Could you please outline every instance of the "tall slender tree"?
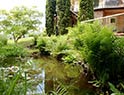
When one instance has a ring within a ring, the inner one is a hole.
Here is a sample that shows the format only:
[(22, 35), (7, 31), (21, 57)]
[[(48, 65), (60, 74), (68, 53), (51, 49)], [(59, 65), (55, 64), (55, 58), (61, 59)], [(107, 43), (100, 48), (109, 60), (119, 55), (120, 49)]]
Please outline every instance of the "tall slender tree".
[(94, 14), (93, 5), (93, 0), (80, 0), (79, 5), (79, 15), (78, 20), (81, 21), (82, 21), (94, 18)]
[(46, 0), (46, 31), (48, 36), (52, 36), (50, 35), (55, 34), (54, 27), (54, 16), (56, 12), (56, 0)]
[(66, 28), (70, 26), (70, 15), (71, 15), (70, 11), (70, 7), (71, 5), (70, 0), (57, 0), (57, 9), (58, 23), (58, 28), (59, 34), (66, 34), (68, 31)]

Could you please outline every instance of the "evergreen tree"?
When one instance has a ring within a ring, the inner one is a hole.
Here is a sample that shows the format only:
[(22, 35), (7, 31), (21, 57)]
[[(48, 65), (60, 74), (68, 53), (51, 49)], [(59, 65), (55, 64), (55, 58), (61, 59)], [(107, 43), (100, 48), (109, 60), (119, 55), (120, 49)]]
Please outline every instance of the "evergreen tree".
[(88, 20), (89, 19), (93, 19), (94, 18), (94, 14), (93, 11), (94, 13), (93, 6), (93, 0), (80, 0), (79, 5), (79, 15), (78, 20), (81, 21)]
[(57, 0), (57, 9), (58, 23), (58, 28), (59, 34), (66, 34), (68, 31), (66, 28), (70, 26), (70, 15), (71, 15), (70, 11), (70, 7), (71, 5), (70, 0)]
[(55, 34), (54, 29), (54, 15), (56, 11), (56, 0), (46, 0), (46, 31), (48, 36), (52, 36), (50, 35)]

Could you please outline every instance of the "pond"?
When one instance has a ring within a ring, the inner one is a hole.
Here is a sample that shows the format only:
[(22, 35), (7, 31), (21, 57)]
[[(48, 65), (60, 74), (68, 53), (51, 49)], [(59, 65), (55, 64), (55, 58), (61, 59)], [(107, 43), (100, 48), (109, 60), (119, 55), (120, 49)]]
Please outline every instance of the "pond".
[[(3, 68), (3, 66), (0, 67), (0, 79), (1, 83), (0, 84), (3, 85), (5, 84), (6, 85), (5, 88), (8, 88), (10, 86), (11, 88), (11, 85), (14, 85), (14, 87), (12, 87), (12, 89), (21, 90), (21, 88), (25, 88), (26, 92), (25, 91), (26, 95), (31, 95), (44, 93), (45, 91), (45, 71), (42, 67), (38, 67), (36, 62), (32, 59), (34, 58), (28, 58), (26, 62), (24, 64), (23, 62), (18, 64), (14, 64), (12, 65), (8, 64), (8, 67), (6, 64)], [(9, 92), (5, 91), (4, 90), (3, 88), (2, 90), (2, 86), (0, 89), (0, 93), (2, 93), (1, 91), (3, 90), (4, 92), (3, 93), (6, 92), (6, 94), (4, 95), (8, 95), (7, 93)], [(13, 84), (15, 80), (15, 82), (17, 83)], [(20, 93), (20, 92), (21, 91), (17, 92)], [(22, 94), (17, 94), (20, 95)], [(2, 83), (3, 82), (5, 83)]]
[[(53, 57), (41, 57), (37, 59), (29, 58), (27, 59), (26, 63), (22, 63), (21, 65), (18, 65), (6, 67), (1, 67), (0, 73), (1, 75), (0, 79), (4, 80), (6, 83), (8, 79), (12, 84), (16, 79), (16, 82), (17, 87), (13, 87), (13, 89), (16, 89), (16, 92), (19, 91), (17, 94), (12, 94), (15, 95), (21, 95), (23, 94), (19, 94), (20, 93), (25, 92), (25, 94), (24, 95), (42, 95), (42, 94), (46, 95), (50, 95), (50, 93), (55, 93), (58, 95), (81, 95), (87, 93), (93, 93), (93, 90), (89, 84), (88, 86), (87, 80), (84, 78), (82, 78), (82, 70), (80, 66), (75, 66), (64, 64)], [(18, 75), (19, 73), (19, 77), (17, 81), (16, 78), (18, 77)], [(10, 81), (11, 78), (12, 81)], [(21, 91), (22, 89), (22, 92), (19, 92)], [(54, 95), (56, 94), (51, 94)]]

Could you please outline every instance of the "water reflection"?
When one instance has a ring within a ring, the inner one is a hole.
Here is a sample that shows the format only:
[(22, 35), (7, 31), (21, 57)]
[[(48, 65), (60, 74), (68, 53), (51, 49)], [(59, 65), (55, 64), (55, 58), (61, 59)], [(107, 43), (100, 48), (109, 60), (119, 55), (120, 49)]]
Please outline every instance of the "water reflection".
[(38, 78), (38, 79), (42, 79), (41, 82), (42, 83), (40, 83), (36, 86), (36, 90), (34, 91), (33, 92), (30, 88), (27, 92), (27, 95), (37, 94), (41, 94), (40, 95), (44, 93), (45, 93), (45, 71), (46, 70), (42, 69), (41, 73), (35, 76), (34, 80)]
[(19, 79), (17, 80), (17, 84), (16, 84), (14, 89), (18, 88), (19, 85), (20, 89), (17, 89), (20, 91), (24, 89), (25, 87), (27, 90), (26, 94), (29, 95), (38, 94), (42, 95), (41, 94), (45, 93), (45, 69), (41, 68), (43, 67), (36, 66), (38, 65), (37, 62), (35, 62), (32, 58), (28, 60), (25, 64), (21, 64), (21, 66), (19, 65), (16, 66), (12, 65), (13, 66), (0, 67), (0, 80), (7, 82), (5, 81), (12, 81), (10, 80), (15, 81), (12, 79), (15, 79), (17, 75), (18, 77), (19, 75)]
[(45, 93), (45, 70), (43, 69), (41, 73), (42, 74), (37, 75), (38, 79), (39, 77), (42, 78), (42, 82), (38, 84), (36, 88), (37, 88), (36, 93)]
[[(36, 85), (36, 90), (34, 91), (29, 90), (27, 91), (27, 95), (37, 94), (41, 94), (45, 93), (45, 70), (43, 68), (41, 69), (38, 67), (37, 69), (37, 64), (34, 62), (32, 58), (30, 59), (26, 62), (30, 65), (32, 65), (32, 70), (35, 70), (39, 72), (38, 74), (35, 74), (34, 81), (37, 80), (41, 80), (37, 82), (39, 82), (37, 86)], [(40, 73), (39, 71), (40, 69)]]

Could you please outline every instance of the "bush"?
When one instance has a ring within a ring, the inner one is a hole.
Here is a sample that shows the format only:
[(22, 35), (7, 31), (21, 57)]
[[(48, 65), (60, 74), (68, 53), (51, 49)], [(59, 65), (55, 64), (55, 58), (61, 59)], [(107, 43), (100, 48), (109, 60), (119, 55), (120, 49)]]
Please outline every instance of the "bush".
[(4, 65), (9, 64), (17, 63), (17, 59), (21, 58), (26, 56), (26, 51), (21, 47), (14, 45), (6, 45), (2, 47), (0, 47), (0, 64), (4, 66)]
[(0, 53), (7, 57), (24, 57), (25, 55), (25, 51), (23, 50), (24, 49), (18, 46), (10, 45), (8, 46), (9, 45), (2, 47), (2, 50), (4, 50)]
[[(41, 54), (46, 55), (51, 55), (55, 57), (59, 60), (64, 61), (66, 63), (73, 63), (78, 60), (82, 60), (80, 55), (80, 51), (75, 49), (73, 44), (75, 40), (75, 38), (79, 38), (77, 37), (78, 35), (76, 34), (77, 36), (75, 36), (75, 32), (76, 33), (75, 31), (74, 33), (70, 33), (67, 35), (53, 36), (49, 37), (45, 35), (42, 36), (38, 38), (38, 43), (37, 45), (41, 53)], [(70, 28), (69, 30), (71, 30)]]
[(67, 36), (52, 36), (50, 37), (40, 37), (38, 41), (38, 45), (37, 45), (41, 53), (42, 54), (47, 55), (45, 54), (50, 54), (55, 57), (62, 55), (62, 56), (65, 55), (66, 55), (66, 53), (69, 49), (70, 47), (68, 43), (67, 42)]
[(48, 42), (49, 38), (48, 40), (48, 37), (42, 37), (38, 38), (38, 41), (37, 46), (42, 56), (43, 55), (50, 55), (50, 51), (48, 49), (47, 51), (47, 46), (46, 46)]
[(105, 26), (104, 27), (95, 22), (96, 23), (91, 24), (87, 24), (87, 23), (76, 26), (73, 30), (72, 28), (69, 35), (70, 36), (74, 37), (71, 35), (77, 34), (75, 33), (77, 30), (77, 33), (80, 33), (76, 35), (76, 36), (73, 41), (74, 45), (75, 48), (80, 51), (82, 55), (84, 60), (88, 63), (91, 69), (95, 75), (96, 79), (100, 81), (100, 83), (104, 85), (109, 81), (115, 84), (116, 84), (121, 80), (124, 78), (124, 69), (123, 71), (124, 65), (124, 42), (123, 44), (124, 40), (123, 36), (122, 38), (117, 37), (112, 33), (112, 29)]
[(52, 43), (53, 48), (52, 46), (52, 52), (53, 56), (64, 54), (65, 56), (67, 52), (71, 47), (69, 45), (68, 40), (66, 35), (62, 36), (58, 36), (57, 35), (56, 40), (52, 39), (54, 44), (54, 46)]
[(0, 35), (0, 46), (7, 45), (7, 37), (5, 35), (1, 34)]

